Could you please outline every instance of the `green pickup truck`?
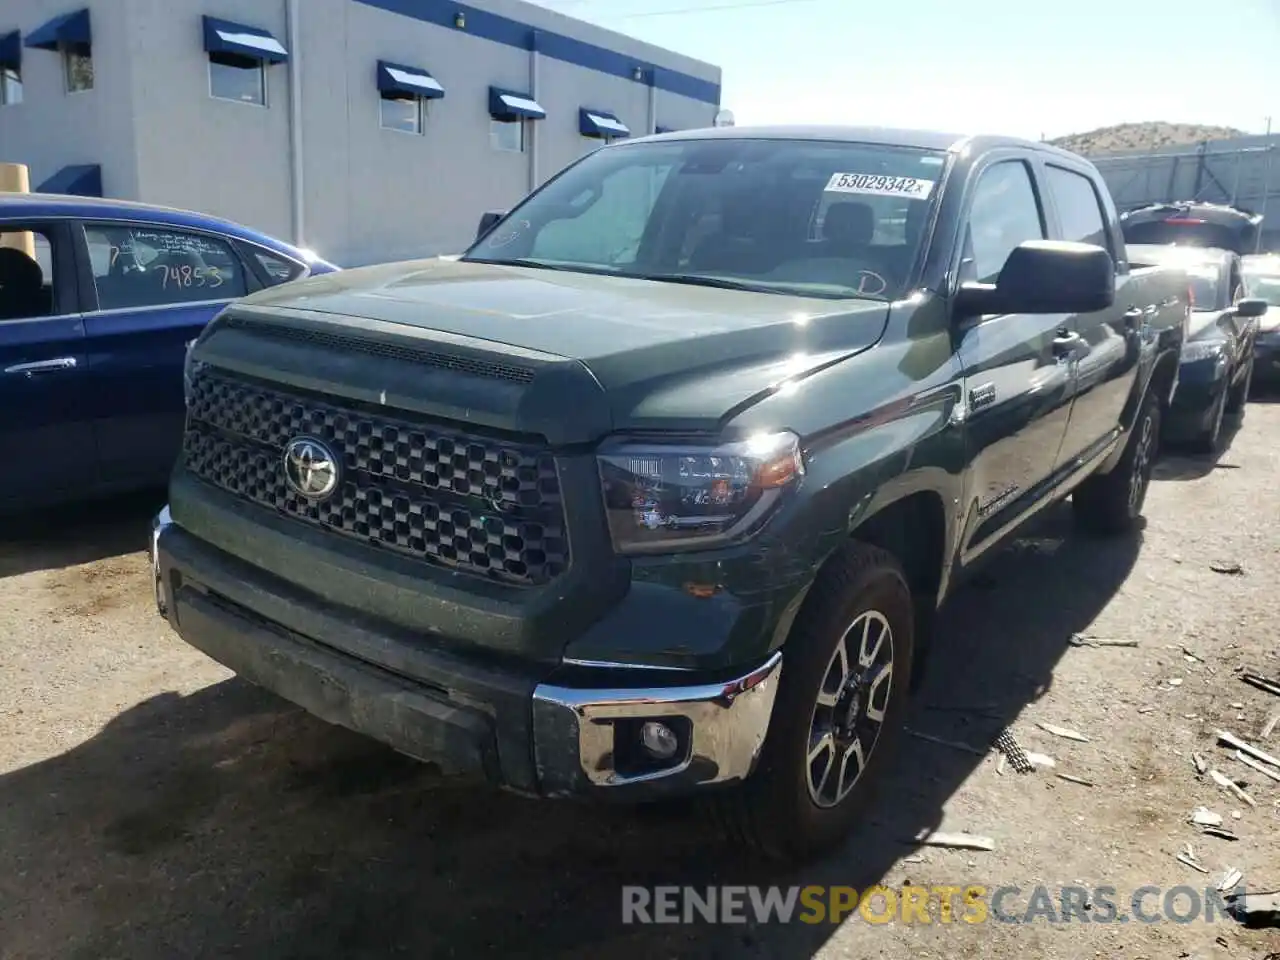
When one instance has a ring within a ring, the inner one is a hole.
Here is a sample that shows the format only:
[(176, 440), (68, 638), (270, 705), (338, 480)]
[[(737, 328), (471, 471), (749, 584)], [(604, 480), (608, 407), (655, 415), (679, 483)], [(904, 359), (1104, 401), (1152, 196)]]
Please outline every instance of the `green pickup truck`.
[(375, 266), (297, 282), (232, 304), (188, 352), (186, 441), (151, 542), (159, 610), (185, 640), (250, 681), (407, 754), (529, 795), (638, 799), (705, 792), (750, 844), (772, 857), (803, 858), (836, 843), (864, 811), (928, 652), (934, 615), (961, 576), (1041, 509), (1070, 496), (1083, 528), (1122, 535), (1140, 514), (1187, 324), (1187, 277), (1175, 268), (1130, 269), (1113, 203), (1095, 169), (1081, 158), (1036, 142), (879, 129), (719, 128), (616, 142), (574, 163), (502, 217), (485, 217), (480, 238), (461, 258)]

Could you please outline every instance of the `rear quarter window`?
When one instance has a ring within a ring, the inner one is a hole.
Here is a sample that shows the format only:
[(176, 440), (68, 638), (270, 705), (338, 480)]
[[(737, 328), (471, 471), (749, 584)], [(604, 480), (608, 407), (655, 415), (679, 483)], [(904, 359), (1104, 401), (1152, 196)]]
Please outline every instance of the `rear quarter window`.
[(288, 258), (254, 248), (250, 254), (261, 268), (266, 282), (268, 286), (278, 285), (301, 277), (306, 271), (306, 267), (299, 263)]

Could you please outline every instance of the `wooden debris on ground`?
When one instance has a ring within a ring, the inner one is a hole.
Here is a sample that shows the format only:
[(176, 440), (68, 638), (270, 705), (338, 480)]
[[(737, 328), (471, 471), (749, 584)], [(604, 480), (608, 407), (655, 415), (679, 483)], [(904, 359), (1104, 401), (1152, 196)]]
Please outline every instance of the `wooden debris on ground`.
[(1196, 770), (1198, 776), (1203, 776), (1208, 770), (1208, 763), (1202, 755), (1194, 751), (1191, 756), (1193, 764)]
[(1280, 760), (1264, 751), (1251, 745), (1230, 733), (1222, 730), (1217, 730), (1215, 733), (1219, 741), (1246, 753), (1258, 760), (1268, 765), (1280, 768)]
[(1197, 825), (1206, 826), (1220, 826), (1224, 820), (1223, 816), (1202, 806), (1196, 808), (1191, 817), (1190, 822)]
[(1247, 793), (1233, 780), (1215, 768), (1209, 770), (1209, 776), (1215, 783), (1222, 787), (1229, 789), (1239, 798), (1252, 807), (1256, 807), (1257, 805), (1253, 798)]
[(1056, 767), (1056, 762), (1050, 755), (1034, 752), (1027, 752), (1026, 756), (1029, 762), (1036, 768), (1047, 768), (1051, 769)]
[(1038, 722), (1037, 726), (1043, 730), (1055, 736), (1062, 738), (1084, 743), (1091, 742), (1088, 737), (1072, 729), (1055, 725), (1050, 723)]
[(1206, 826), (1201, 829), (1201, 834), (1207, 836), (1211, 836), (1231, 841), (1236, 841), (1240, 838), (1234, 832), (1224, 827), (1210, 826)]
[(1280, 723), (1280, 708), (1273, 711), (1263, 724), (1260, 730), (1258, 739), (1263, 740), (1268, 738)]
[(1084, 786), (1089, 787), (1095, 786), (1094, 783), (1086, 779), (1071, 775), (1062, 773), (1055, 774), (1059, 779)]
[(1240, 882), (1243, 878), (1242, 872), (1234, 868), (1228, 868), (1218, 882), (1216, 886), (1217, 890), (1223, 892), (1234, 889)]
[(1244, 573), (1243, 567), (1240, 563), (1233, 561), (1216, 561), (1209, 564), (1209, 568), (1214, 572), (1226, 575), (1240, 575)]
[(1258, 689), (1276, 696), (1280, 696), (1280, 682), (1275, 681), (1256, 674), (1246, 672), (1241, 674), (1239, 678), (1244, 682)]
[(1196, 857), (1193, 849), (1189, 843), (1184, 846), (1183, 851), (1176, 855), (1176, 859), (1180, 862), (1191, 867), (1201, 873), (1207, 875), (1210, 871), (1202, 865), (1201, 865)]
[(1140, 641), (1135, 639), (1125, 639), (1094, 637), (1074, 632), (1069, 639), (1069, 643), (1073, 646), (1082, 647), (1136, 647), (1140, 646)]
[(1236, 749), (1235, 758), (1252, 769), (1275, 781), (1280, 782), (1280, 772), (1274, 772), (1241, 751)]
[(917, 835), (915, 841), (924, 845), (960, 849), (987, 851), (993, 851), (995, 847), (994, 840), (988, 837), (963, 833), (947, 833), (934, 831)]

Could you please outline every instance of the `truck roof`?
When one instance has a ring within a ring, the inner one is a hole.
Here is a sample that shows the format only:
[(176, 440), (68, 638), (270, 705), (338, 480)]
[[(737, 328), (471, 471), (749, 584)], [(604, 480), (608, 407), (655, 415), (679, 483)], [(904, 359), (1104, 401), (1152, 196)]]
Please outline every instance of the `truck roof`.
[(1079, 160), (1078, 155), (1043, 142), (1002, 135), (962, 133), (890, 127), (839, 125), (768, 125), (704, 128), (672, 132), (637, 139), (650, 140), (725, 139), (779, 139), (852, 142), (948, 151), (955, 151), (968, 146), (980, 151), (1001, 147), (1016, 147)]

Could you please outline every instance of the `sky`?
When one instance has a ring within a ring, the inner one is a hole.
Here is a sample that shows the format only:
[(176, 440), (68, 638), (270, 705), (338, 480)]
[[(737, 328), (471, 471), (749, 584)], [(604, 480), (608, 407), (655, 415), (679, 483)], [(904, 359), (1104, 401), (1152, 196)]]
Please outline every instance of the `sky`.
[(720, 66), (723, 71), (722, 105), (733, 111), (738, 124), (799, 123), (870, 124), (1050, 138), (1122, 122), (1161, 121), (1233, 126), (1251, 133), (1265, 133), (1268, 114), (1280, 133), (1280, 0), (894, 0), (533, 0), (541, 5)]

